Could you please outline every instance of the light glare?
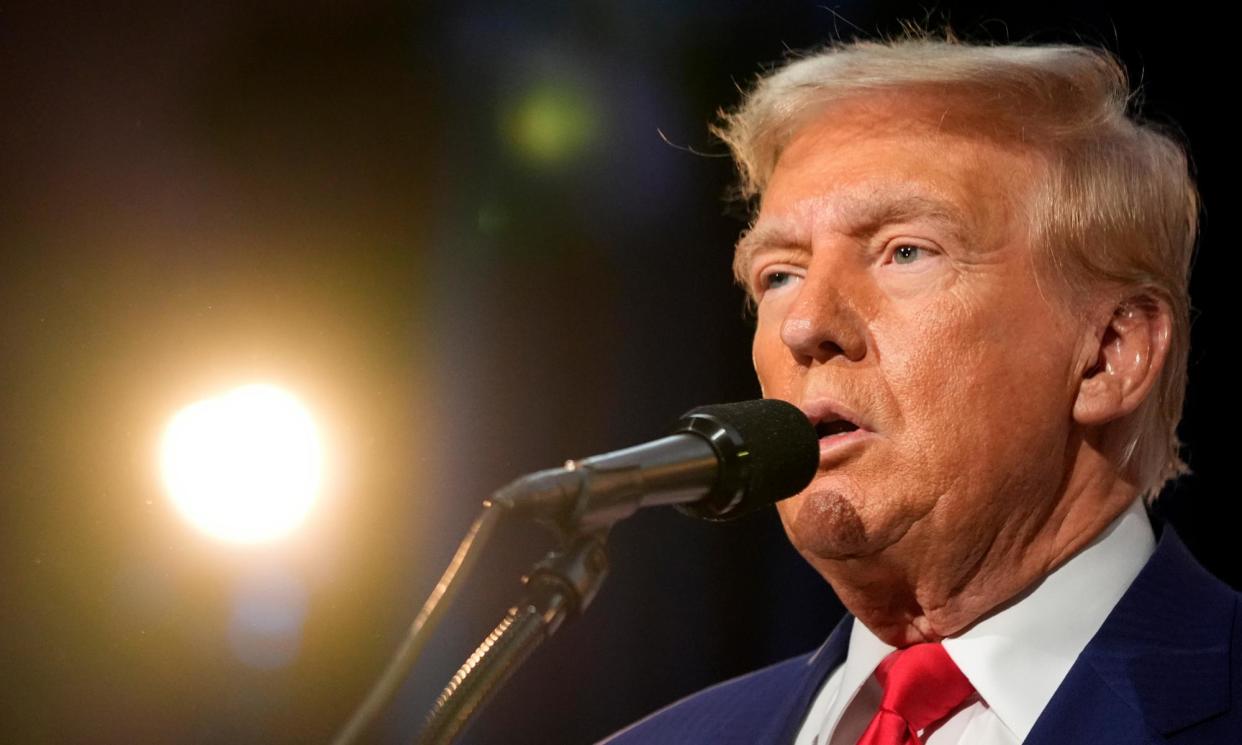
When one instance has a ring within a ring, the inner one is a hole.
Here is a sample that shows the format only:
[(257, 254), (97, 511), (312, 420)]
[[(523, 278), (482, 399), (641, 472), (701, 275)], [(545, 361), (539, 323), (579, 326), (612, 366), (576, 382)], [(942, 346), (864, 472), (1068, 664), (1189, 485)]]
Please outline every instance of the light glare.
[(309, 413), (290, 393), (271, 385), (254, 384), (190, 405), (175, 415), (164, 434), (161, 460), (163, 480), (175, 505), (191, 522), (210, 535), (233, 542), (256, 543), (284, 536), (301, 522), (312, 505), (322, 482), (323, 459), (318, 433)]

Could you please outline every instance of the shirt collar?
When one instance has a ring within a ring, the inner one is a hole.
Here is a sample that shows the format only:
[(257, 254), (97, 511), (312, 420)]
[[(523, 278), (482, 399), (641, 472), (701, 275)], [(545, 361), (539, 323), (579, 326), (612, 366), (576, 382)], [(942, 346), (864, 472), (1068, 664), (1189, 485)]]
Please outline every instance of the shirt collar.
[[(1098, 538), (1035, 585), (958, 636), (944, 639), (944, 648), (1003, 724), (1021, 741), (1027, 737), (1040, 714), (1076, 660), (1153, 553), (1156, 541), (1141, 501), (1136, 499)], [(842, 673), (836, 716), (870, 677), (881, 660), (893, 650), (855, 618), (848, 653)]]

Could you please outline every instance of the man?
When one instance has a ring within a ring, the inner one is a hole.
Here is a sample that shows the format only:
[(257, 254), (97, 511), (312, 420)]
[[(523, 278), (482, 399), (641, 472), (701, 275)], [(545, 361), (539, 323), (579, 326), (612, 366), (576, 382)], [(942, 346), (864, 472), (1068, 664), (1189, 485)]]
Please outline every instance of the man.
[(735, 270), (758, 310), (753, 359), (765, 395), (801, 406), (821, 433), (820, 469), (808, 489), (778, 506), (794, 547), (827, 579), (850, 613), (818, 652), (710, 689), (624, 730), (609, 743), (848, 743), (1242, 743), (1242, 626), (1234, 619), (1238, 596), (1198, 567), (1168, 527), (1157, 543), (1143, 505), (1182, 470), (1176, 433), (1184, 389), (1188, 336), (1187, 281), (1199, 207), (1182, 148), (1128, 115), (1126, 74), (1107, 52), (1077, 47), (982, 47), (917, 38), (887, 43), (854, 43), (795, 61), (763, 79), (718, 131), (738, 159), (746, 197), (758, 197), (757, 218), (736, 249)]

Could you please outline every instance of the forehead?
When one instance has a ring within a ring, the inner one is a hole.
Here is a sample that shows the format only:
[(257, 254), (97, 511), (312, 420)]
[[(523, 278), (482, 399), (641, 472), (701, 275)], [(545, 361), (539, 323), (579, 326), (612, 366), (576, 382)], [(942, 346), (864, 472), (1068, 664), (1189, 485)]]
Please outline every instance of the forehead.
[(849, 184), (849, 188), (832, 189), (796, 200), (784, 209), (770, 207), (757, 223), (739, 240), (739, 250), (770, 245), (810, 243), (818, 224), (827, 223), (852, 234), (890, 223), (919, 220), (935, 223), (960, 239), (966, 239), (971, 216), (954, 201), (909, 181), (888, 181), (878, 178), (866, 182)]
[(867, 95), (832, 105), (802, 125), (784, 148), (764, 192), (757, 224), (738, 245), (741, 251), (781, 234), (799, 242), (809, 242), (813, 234), (825, 228), (846, 230), (910, 218), (933, 220), (980, 240), (992, 239), (1027, 218), (1036, 180), (1043, 171), (1037, 153), (1008, 137), (1001, 137), (977, 121), (965, 103), (915, 94)]

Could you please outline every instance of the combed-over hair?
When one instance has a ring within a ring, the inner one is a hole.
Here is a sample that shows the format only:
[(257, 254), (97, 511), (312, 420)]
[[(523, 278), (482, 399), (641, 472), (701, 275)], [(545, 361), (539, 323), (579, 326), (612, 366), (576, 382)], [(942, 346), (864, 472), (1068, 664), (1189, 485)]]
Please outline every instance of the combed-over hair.
[(1184, 148), (1170, 136), (1131, 112), (1131, 94), (1125, 69), (1109, 51), (1085, 46), (977, 45), (913, 34), (895, 40), (840, 43), (794, 60), (761, 77), (737, 109), (723, 113), (714, 133), (730, 146), (740, 173), (740, 196), (757, 204), (782, 152), (800, 128), (838, 101), (872, 92), (929, 91), (965, 101), (978, 122), (987, 122), (988, 136), (1004, 136), (1037, 154), (1047, 164), (1031, 205), (1032, 233), (1040, 275), (1057, 282), (1072, 304), (1104, 289), (1120, 291), (1126, 313), (1163, 301), (1172, 313), (1169, 353), (1153, 391), (1135, 411), (1120, 421), (1127, 443), (1120, 466), (1151, 502), (1168, 480), (1188, 471), (1182, 460), (1177, 432), (1185, 392), (1190, 328), (1188, 282), (1200, 206)]

